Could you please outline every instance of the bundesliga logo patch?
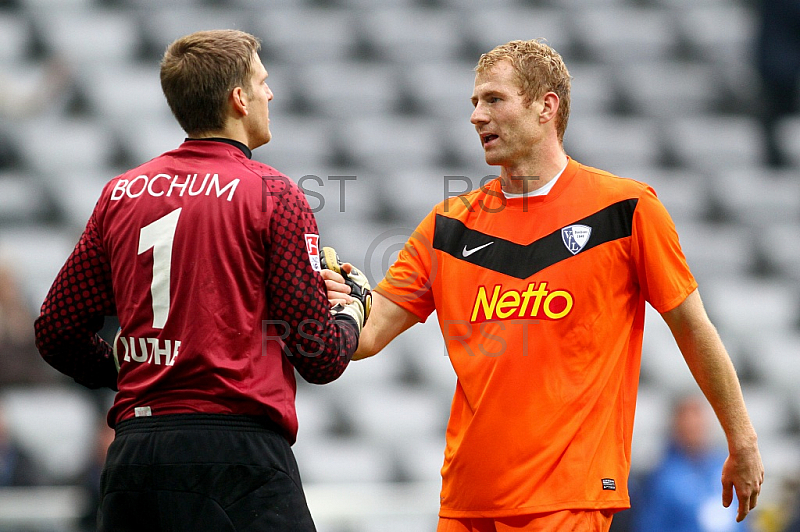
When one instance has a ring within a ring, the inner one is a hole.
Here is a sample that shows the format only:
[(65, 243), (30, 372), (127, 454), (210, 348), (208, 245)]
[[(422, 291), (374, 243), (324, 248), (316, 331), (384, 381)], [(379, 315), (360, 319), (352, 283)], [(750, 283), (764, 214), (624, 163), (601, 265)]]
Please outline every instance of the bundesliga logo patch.
[(307, 251), (312, 268), (314, 271), (321, 272), (321, 266), (318, 243), (319, 239), (319, 235), (313, 234), (304, 234)]
[(588, 242), (592, 231), (592, 228), (588, 226), (579, 224), (574, 224), (561, 229), (562, 239), (567, 249), (574, 255), (575, 255), (583, 249)]

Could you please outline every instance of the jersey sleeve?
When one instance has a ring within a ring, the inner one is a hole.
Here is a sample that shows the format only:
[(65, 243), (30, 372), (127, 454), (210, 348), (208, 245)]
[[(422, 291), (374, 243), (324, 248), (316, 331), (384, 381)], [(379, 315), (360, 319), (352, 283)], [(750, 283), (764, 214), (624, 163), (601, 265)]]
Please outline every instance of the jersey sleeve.
[(423, 323), (435, 309), (435, 305), (432, 288), (437, 273), (436, 264), (436, 255), (432, 245), (435, 226), (435, 211), (432, 211), (419, 225), (409, 238), (397, 258), (375, 290), (382, 295), (417, 316)]
[(639, 197), (633, 219), (632, 242), (632, 251), (639, 285), (646, 300), (661, 314), (676, 307), (692, 292), (697, 288), (697, 283), (690, 270), (680, 245), (678, 235), (673, 221), (653, 190), (649, 188)]
[(96, 333), (103, 327), (105, 317), (116, 314), (109, 261), (99, 234), (95, 212), (90, 219), (76, 246), (57, 276), (44, 301), (34, 327), (37, 348), (45, 361), (59, 371), (71, 377), (77, 382), (90, 388), (106, 387), (117, 389), (117, 371), (111, 346)]
[(322, 384), (335, 380), (343, 373), (357, 347), (358, 335), (356, 324), (348, 317), (334, 318), (331, 313), (324, 282), (318, 270), (318, 242), (318, 230), (315, 219), (301, 190), (289, 179), (266, 179), (266, 184), (271, 197), (276, 199), (269, 224), (269, 248), (267, 270), (267, 294), (273, 318), (283, 324), (286, 334), (284, 341), (290, 362), (307, 382)]

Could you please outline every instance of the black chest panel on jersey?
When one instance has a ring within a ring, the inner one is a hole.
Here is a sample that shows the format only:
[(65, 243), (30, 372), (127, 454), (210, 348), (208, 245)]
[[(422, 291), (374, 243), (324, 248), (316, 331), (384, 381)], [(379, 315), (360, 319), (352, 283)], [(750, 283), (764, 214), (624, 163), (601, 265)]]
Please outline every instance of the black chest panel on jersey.
[(570, 251), (562, 234), (563, 230), (576, 225), (591, 227), (591, 233), (588, 240), (578, 251), (582, 252), (602, 244), (630, 236), (632, 232), (633, 215), (639, 199), (633, 198), (614, 203), (589, 216), (566, 225), (539, 239), (527, 244), (519, 244), (469, 228), (460, 220), (437, 214), (433, 242), (433, 248), (444, 252), (456, 258), (490, 270), (520, 279), (524, 279), (554, 264), (574, 256), (577, 252)]

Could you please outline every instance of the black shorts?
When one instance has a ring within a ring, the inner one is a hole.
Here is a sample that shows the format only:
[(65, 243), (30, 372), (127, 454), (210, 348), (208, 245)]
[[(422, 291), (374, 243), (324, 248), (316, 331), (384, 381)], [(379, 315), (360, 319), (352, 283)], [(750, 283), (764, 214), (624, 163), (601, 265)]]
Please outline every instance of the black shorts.
[(109, 448), (101, 483), (101, 499), (98, 517), (98, 530), (105, 532), (196, 532), (200, 531), (297, 532), (316, 531), (306, 502), (294, 456), (288, 443), (270, 421), (242, 416), (202, 414), (181, 414), (136, 418), (120, 422), (116, 429), (116, 438)]

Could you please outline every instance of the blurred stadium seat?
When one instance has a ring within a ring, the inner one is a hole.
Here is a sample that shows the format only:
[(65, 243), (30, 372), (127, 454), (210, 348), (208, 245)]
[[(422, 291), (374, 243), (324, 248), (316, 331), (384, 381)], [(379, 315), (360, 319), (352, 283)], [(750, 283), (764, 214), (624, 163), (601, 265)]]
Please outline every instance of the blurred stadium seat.
[[(468, 10), (464, 27), (467, 32), (466, 37), (470, 45), (481, 52), (488, 51), (497, 46), (515, 39), (525, 40), (535, 38), (543, 39), (566, 58), (574, 44), (569, 21), (569, 12), (562, 9), (527, 9), (516, 6), (504, 8), (493, 3), (490, 7), (482, 3), (474, 3), (474, 9)], [(469, 58), (476, 64), (478, 58)]]
[(46, 225), (25, 224), (25, 225), (5, 227), (0, 234), (0, 256), (13, 268), (15, 277), (19, 279), (32, 311), (37, 315), (40, 307), (56, 275), (77, 243), (80, 232), (73, 228), (65, 229), (55, 229)]
[(654, 62), (635, 62), (621, 66), (615, 70), (619, 73), (618, 87), (633, 113), (644, 116), (655, 116), (663, 119), (677, 115), (689, 116), (713, 112), (717, 103), (718, 92), (714, 90), (717, 81), (712, 70), (704, 63), (676, 61), (658, 61)]
[(790, 394), (767, 387), (759, 386), (760, 387), (743, 386), (743, 392), (748, 411), (759, 437), (768, 440), (775, 440), (788, 429), (788, 425), (791, 419), (792, 407)]
[(117, 121), (110, 124), (114, 127), (114, 132), (120, 143), (119, 147), (126, 156), (131, 165), (139, 165), (160, 154), (175, 148), (187, 137), (185, 133), (171, 116), (160, 115), (148, 117), (133, 117), (125, 121)]
[(87, 97), (91, 112), (117, 127), (124, 127), (130, 119), (145, 119), (165, 117), (171, 117), (169, 108), (163, 95), (158, 77), (154, 76), (152, 67), (138, 64), (129, 65), (124, 63), (106, 64), (98, 62), (93, 62), (81, 69), (80, 84), (82, 91)]
[(338, 438), (327, 433), (325, 436), (315, 439), (310, 437), (298, 441), (293, 448), (300, 470), (303, 481), (310, 484), (318, 483), (335, 484), (360, 483), (383, 483), (393, 481), (395, 472), (394, 463), (390, 460), (385, 449), (362, 437)]
[(167, 3), (162, 3), (144, 10), (134, 10), (127, 15), (129, 19), (137, 20), (141, 17), (147, 20), (141, 24), (142, 40), (142, 48), (149, 51), (153, 54), (152, 59), (149, 64), (154, 67), (161, 58), (167, 46), (180, 36), (196, 31), (215, 29), (243, 29), (251, 14), (235, 9), (224, 9), (207, 6), (189, 9)]
[(39, 219), (47, 215), (49, 204), (44, 184), (34, 176), (26, 173), (13, 171), (0, 171), (0, 224), (16, 225), (35, 222)]
[[(34, 311), (75, 243), (103, 184), (120, 172), (177, 146), (186, 137), (171, 116), (158, 84), (158, 62), (166, 46), (179, 36), (199, 29), (234, 28), (251, 31), (263, 40), (262, 56), (275, 97), (270, 107), (274, 139), (253, 155), (302, 183), (317, 217), (324, 245), (333, 245), (344, 260), (361, 265), (375, 285), (415, 226), (440, 200), (476, 187), (498, 169), (486, 165), (470, 116), (475, 64), (480, 54), (511, 39), (544, 38), (563, 54), (574, 79), (565, 149), (580, 162), (652, 184), (674, 218), (687, 259), (700, 283), (700, 292), (747, 387), (746, 398), (758, 431), (769, 478), (762, 501), (778, 501), (780, 479), (800, 469), (799, 415), (800, 225), (800, 116), (789, 116), (778, 127), (779, 145), (792, 166), (780, 172), (765, 167), (763, 129), (746, 108), (758, 91), (752, 54), (757, 22), (754, 9), (745, 0), (502, 0), (488, 5), (477, 0), (279, 0), (176, 1), (138, 0), (16, 0), (0, 9), (0, 80), (4, 166), (0, 174), (0, 251), (19, 271)], [(439, 471), (444, 453), (444, 426), (456, 380), (434, 315), (402, 335), (375, 359), (353, 363), (340, 380), (322, 388), (298, 383), (299, 439), (295, 449), (320, 532), (388, 532), (435, 528)], [(28, 446), (62, 479), (86, 457), (92, 405), (74, 388), (10, 390), (4, 396)], [(662, 318), (648, 306), (633, 449), (633, 472), (645, 471), (661, 456), (672, 397), (697, 388)], [(66, 59), (75, 86), (55, 96), (41, 115), (15, 114), (15, 86), (35, 86), (48, 57)], [(330, 176), (356, 176), (355, 181), (338, 181)], [(54, 433), (65, 445), (52, 446)]]
[(309, 173), (312, 168), (324, 168), (332, 163), (333, 147), (330, 140), (336, 133), (337, 125), (334, 121), (326, 118), (313, 116), (308, 117), (288, 116), (272, 120), (270, 127), (273, 137), (268, 146), (254, 153), (255, 158), (263, 161), (281, 171), (287, 173), (291, 172), (292, 177), (298, 178)]
[(95, 62), (127, 63), (135, 59), (141, 42), (137, 20), (131, 18), (128, 14), (114, 10), (102, 10), (95, 7), (82, 9), (66, 10), (48, 9), (43, 5), (31, 15), (36, 29), (48, 51), (52, 54), (60, 56), (78, 67)]
[(26, 20), (21, 14), (13, 13), (4, 13), (0, 12), (0, 61), (6, 62), (10, 62), (22, 59), (27, 55), (31, 41), (31, 33)]
[(429, 166), (417, 164), (411, 164), (404, 167), (396, 167), (387, 170), (386, 176), (387, 180), (406, 190), (415, 190), (414, 195), (402, 195), (382, 193), (395, 212), (403, 213), (403, 217), (412, 222), (414, 227), (421, 222), (423, 218), (429, 214), (435, 205), (447, 199), (478, 187), (483, 176), (478, 176), (470, 173), (463, 168)]
[(92, 7), (96, 4), (96, 0), (20, 0), (19, 4), (25, 9), (33, 9), (42, 8), (52, 10), (68, 10), (76, 8), (88, 8)]
[(359, 31), (363, 36), (367, 45), (374, 49), (377, 60), (403, 63), (424, 63), (457, 59), (461, 46), (462, 33), (455, 11), (420, 8), (415, 10), (404, 9), (399, 7), (385, 8), (374, 8), (364, 11), (358, 18)]
[(71, 481), (82, 469), (88, 458), (87, 449), (91, 449), (96, 420), (95, 407), (87, 392), (73, 387), (42, 387), (5, 390), (0, 395), (0, 399), (10, 428), (24, 446), (33, 453), (35, 459), (46, 468), (47, 477), (56, 482)]
[[(671, 331), (661, 317), (652, 307), (648, 306), (646, 310), (646, 318), (641, 367), (641, 379), (648, 388), (654, 388), (648, 391), (664, 399), (682, 394), (697, 387), (688, 368), (684, 362), (680, 351), (675, 344)], [(662, 434), (649, 434), (649, 430), (643, 429), (647, 434), (642, 437), (649, 437), (662, 438)], [(644, 423), (662, 423), (667, 421), (668, 417), (662, 419), (646, 421)], [(656, 400), (649, 396), (644, 395), (651, 401)], [(731, 353), (732, 357), (737, 353)]]
[(777, 131), (779, 147), (786, 157), (792, 162), (794, 166), (800, 166), (800, 116), (790, 116), (783, 119), (777, 127)]
[(713, 63), (719, 61), (733, 63), (752, 60), (755, 49), (754, 42), (756, 35), (756, 17), (753, 11), (743, 6), (720, 1), (712, 3), (695, 2), (676, 11), (678, 22), (678, 32), (689, 44), (697, 57)]
[(793, 287), (800, 281), (800, 269), (798, 265), (800, 261), (800, 239), (797, 223), (792, 221), (778, 220), (763, 230), (756, 244), (759, 254), (786, 284)]
[(709, 206), (712, 194), (709, 190), (709, 181), (704, 173), (681, 169), (671, 169), (660, 167), (627, 167), (623, 165), (619, 171), (619, 175), (646, 183), (653, 188), (657, 196), (664, 205), (675, 222), (679, 224), (685, 221), (691, 222), (704, 219), (709, 212)]
[[(749, 340), (750, 348), (753, 353), (752, 364), (761, 382), (766, 383), (774, 390), (789, 394), (796, 390), (800, 377), (800, 336), (796, 331), (789, 331), (781, 334), (770, 333), (754, 335)], [(799, 413), (795, 409), (795, 416)]]
[(391, 134), (375, 134), (385, 130), (387, 124), (381, 117), (356, 117), (338, 122), (333, 141), (351, 160), (362, 166), (370, 167), (382, 174), (398, 170), (408, 166), (433, 167), (442, 155), (439, 140), (444, 133), (439, 122), (425, 117), (399, 117), (389, 126)]
[(754, 269), (756, 257), (753, 251), (755, 246), (753, 233), (751, 229), (725, 224), (712, 224), (698, 220), (692, 221), (685, 221), (675, 222), (680, 238), (680, 242), (688, 263), (695, 276), (701, 284), (701, 292), (707, 280), (728, 275), (745, 276)]
[(588, 2), (571, 13), (571, 19), (574, 29), (575, 39), (593, 59), (609, 64), (624, 64), (634, 61), (645, 61), (668, 60), (675, 52), (678, 41), (674, 13), (665, 9), (632, 7), (628, 6), (600, 7)]
[(681, 164), (692, 168), (716, 170), (746, 166), (757, 166), (763, 164), (765, 156), (765, 144), (761, 127), (755, 119), (744, 116), (694, 115), (696, 116), (677, 118), (664, 125), (668, 145)]
[(65, 226), (77, 232), (82, 231), (88, 220), (104, 186), (113, 178), (120, 174), (122, 170), (110, 167), (97, 167), (90, 170), (65, 172), (61, 177), (72, 185), (66, 188), (60, 187), (54, 182), (48, 182), (50, 194), (57, 197), (64, 217)]
[(622, 168), (633, 166), (642, 167), (656, 167), (662, 156), (662, 140), (658, 121), (645, 117), (620, 117), (603, 114), (570, 117), (568, 126), (569, 134), (565, 135), (564, 142), (566, 150), (574, 155), (575, 159), (588, 165), (618, 174)]
[(713, 172), (710, 181), (710, 186), (715, 192), (715, 197), (728, 217), (742, 224), (763, 228), (774, 223), (800, 224), (800, 181), (795, 171), (778, 171), (757, 166), (744, 166)]
[(428, 390), (387, 383), (376, 386), (377, 383), (359, 388), (349, 388), (345, 390), (349, 399), (344, 406), (350, 422), (355, 428), (357, 434), (368, 441), (394, 449), (402, 447), (406, 440), (423, 440), (442, 436), (449, 411), (446, 404), (442, 404), (434, 393)]
[(248, 22), (249, 28), (254, 34), (262, 37), (263, 46), (273, 59), (290, 64), (306, 64), (310, 61), (315, 62), (335, 61), (353, 56), (357, 44), (355, 23), (356, 17), (354, 12), (339, 9), (300, 7), (292, 3), (287, 3), (287, 7), (270, 10)]
[(448, 61), (411, 63), (405, 67), (401, 81), (401, 89), (403, 98), (413, 101), (418, 107), (419, 114), (426, 116), (447, 119), (461, 119), (466, 125), (473, 110), (471, 99), (475, 78), (474, 65), (466, 62)]
[(308, 64), (296, 74), (296, 88), (311, 105), (314, 113), (335, 118), (359, 118), (373, 115), (392, 116), (399, 99), (399, 83), (400, 73), (388, 64), (363, 64), (351, 61), (332, 61)]
[(657, 464), (665, 448), (670, 412), (670, 397), (657, 387), (641, 386), (637, 398), (637, 406), (634, 424), (631, 464), (633, 474), (647, 471)]
[(574, 117), (588, 115), (588, 116), (612, 114), (620, 96), (619, 80), (615, 74), (615, 70), (606, 66), (590, 62), (575, 62), (570, 63), (568, 67), (572, 80), (570, 102), (570, 115)]
[(47, 180), (60, 180), (60, 174), (65, 171), (86, 170), (107, 166), (112, 160), (116, 146), (110, 123), (81, 117), (44, 117), (36, 120), (30, 120), (19, 125), (15, 132), (24, 162), (28, 168), (39, 173)]

